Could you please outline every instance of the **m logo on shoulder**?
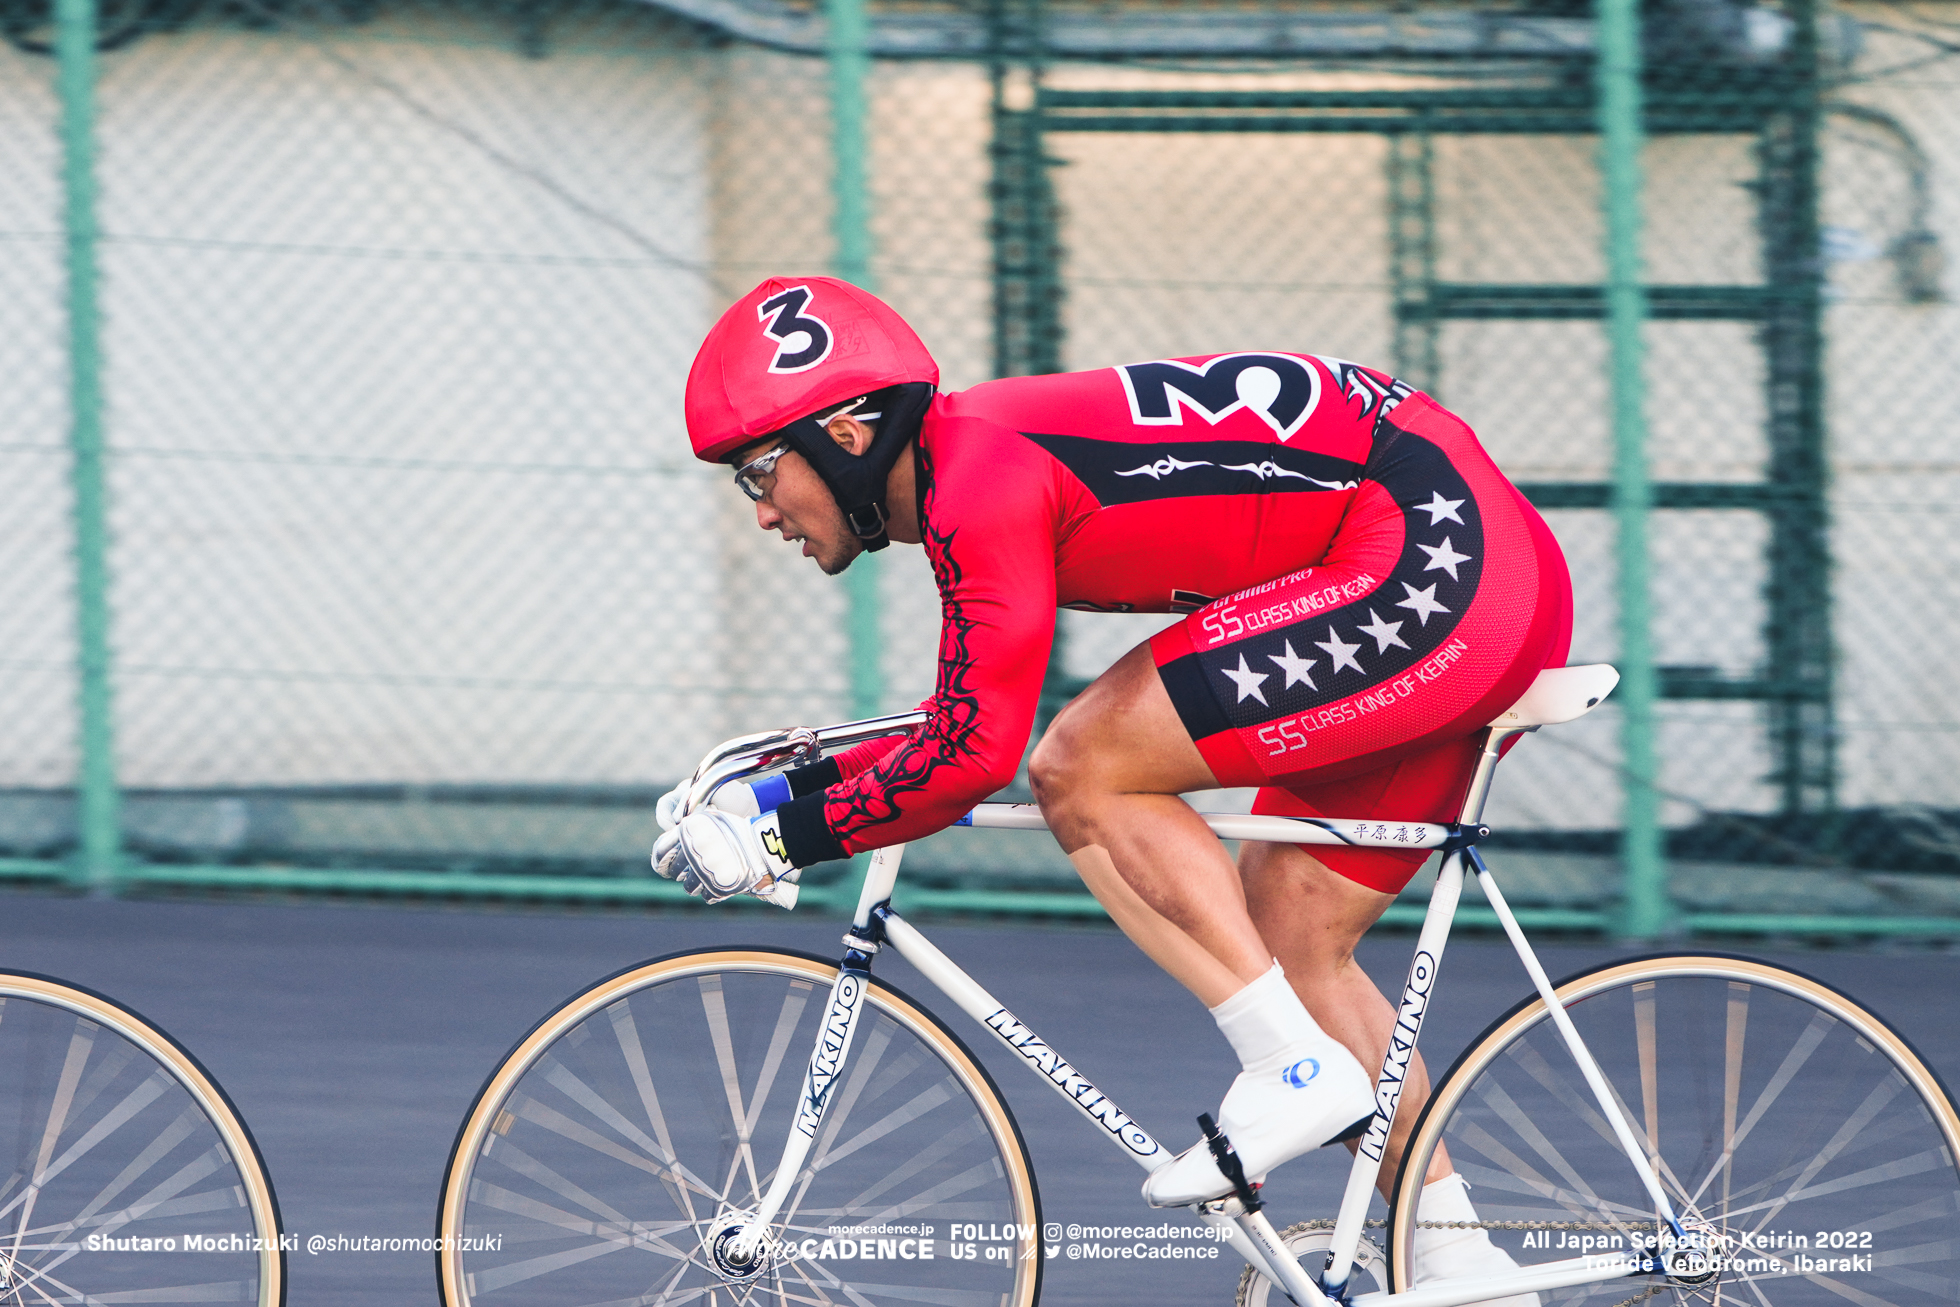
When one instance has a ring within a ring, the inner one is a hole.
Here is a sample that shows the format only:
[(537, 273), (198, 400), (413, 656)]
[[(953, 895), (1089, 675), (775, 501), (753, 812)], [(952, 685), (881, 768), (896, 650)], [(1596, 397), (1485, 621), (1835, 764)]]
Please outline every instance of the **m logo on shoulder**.
[(1247, 353), (1222, 355), (1197, 366), (1171, 359), (1118, 366), (1134, 421), (1140, 425), (1182, 425), (1185, 409), (1193, 410), (1213, 425), (1239, 409), (1249, 409), (1265, 421), (1283, 442), (1297, 434), (1319, 403), (1322, 385), (1319, 371), (1304, 358), (1281, 354)]
[(804, 312), (813, 295), (806, 285), (786, 289), (764, 301), (757, 307), (764, 334), (779, 342), (780, 347), (767, 369), (772, 373), (784, 374), (802, 372), (818, 365), (828, 357), (833, 345), (833, 333), (827, 324), (815, 316)]

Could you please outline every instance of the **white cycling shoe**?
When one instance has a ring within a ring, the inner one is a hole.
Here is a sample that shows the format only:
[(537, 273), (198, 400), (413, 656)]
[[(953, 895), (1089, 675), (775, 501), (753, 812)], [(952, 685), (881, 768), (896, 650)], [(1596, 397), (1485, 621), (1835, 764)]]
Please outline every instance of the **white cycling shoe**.
[[(1514, 1258), (1490, 1241), (1488, 1230), (1419, 1228), (1414, 1237), (1414, 1282), (1418, 1286), (1441, 1280), (1481, 1276), (1493, 1278), (1511, 1274), (1520, 1269)], [(1425, 1185), (1418, 1211), (1422, 1222), (1475, 1222), (1478, 1218), (1466, 1194), (1467, 1186), (1461, 1175), (1453, 1174)], [(1540, 1307), (1539, 1294), (1529, 1293), (1493, 1299), (1470, 1307)]]
[[(1324, 1035), (1318, 1040), (1288, 1049), (1279, 1065), (1263, 1071), (1242, 1070), (1225, 1096), (1216, 1118), (1239, 1158), (1249, 1184), (1262, 1182), (1268, 1170), (1329, 1142), (1374, 1112), (1372, 1081), (1350, 1051)], [(1202, 1141), (1147, 1177), (1142, 1190), (1145, 1201), (1156, 1207), (1179, 1207), (1220, 1198), (1232, 1191), (1207, 1143)]]

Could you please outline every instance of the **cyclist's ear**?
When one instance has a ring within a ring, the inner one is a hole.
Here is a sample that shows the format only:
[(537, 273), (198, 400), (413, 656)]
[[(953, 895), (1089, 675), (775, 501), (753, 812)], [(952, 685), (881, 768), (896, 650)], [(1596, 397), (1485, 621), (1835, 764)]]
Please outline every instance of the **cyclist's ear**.
[(854, 456), (862, 456), (869, 448), (875, 434), (872, 428), (848, 413), (835, 415), (826, 426), (825, 430), (839, 445)]

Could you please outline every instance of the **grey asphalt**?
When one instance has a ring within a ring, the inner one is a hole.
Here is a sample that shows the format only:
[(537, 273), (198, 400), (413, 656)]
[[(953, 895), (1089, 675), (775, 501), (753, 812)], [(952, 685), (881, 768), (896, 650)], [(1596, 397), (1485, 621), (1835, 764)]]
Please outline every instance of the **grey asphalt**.
[[(108, 993), (172, 1032), (220, 1079), (256, 1135), (274, 1178), (289, 1232), (399, 1237), (431, 1234), (438, 1182), (457, 1123), (494, 1061), (546, 1011), (593, 980), (642, 959), (708, 945), (754, 942), (835, 954), (840, 923), (734, 911), (645, 916), (223, 903), (103, 902), (17, 895), (1, 898), (0, 967), (46, 973)], [(1181, 1147), (1229, 1081), (1230, 1053), (1203, 1010), (1113, 931), (1083, 927), (928, 925), (934, 940), (1157, 1135)], [(1136, 1195), (1141, 1172), (991, 1041), (969, 1038), (1005, 1089), (1035, 1155), (1046, 1221), (1093, 1227), (1160, 1223)], [(1846, 989), (1908, 1033), (1949, 1084), (1960, 1081), (1960, 954), (1921, 951), (1827, 952), (1739, 949), (1779, 961)], [(1229, 1304), (1238, 1272), (1229, 1260), (1094, 1264), (1059, 1257), (1049, 1262), (1043, 1302), (1052, 1305)], [(1472, 936), (1453, 940), (1422, 1042), (1438, 1066), (1527, 990), (1523, 971), (1502, 941)], [(289, 1260), (292, 1307), (399, 1307), (436, 1300), (428, 1253), (298, 1253)], [(1310, 1157), (1276, 1175), (1269, 1191), (1281, 1218), (1332, 1215), (1345, 1157)], [(1361, 961), (1387, 988), (1398, 989), (1412, 940), (1393, 934), (1365, 942)], [(1554, 976), (1637, 950), (1563, 942), (1540, 950)], [(878, 974), (923, 999), (935, 997), (903, 961), (886, 954)], [(944, 1001), (932, 1004), (965, 1034), (965, 1019)]]

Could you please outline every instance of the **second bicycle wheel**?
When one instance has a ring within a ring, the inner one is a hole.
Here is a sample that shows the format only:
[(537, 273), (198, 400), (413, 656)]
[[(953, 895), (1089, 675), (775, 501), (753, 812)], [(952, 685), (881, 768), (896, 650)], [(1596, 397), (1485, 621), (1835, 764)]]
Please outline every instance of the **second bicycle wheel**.
[[(1654, 1275), (1545, 1291), (1543, 1304), (1616, 1303), (1651, 1289), (1668, 1302), (1731, 1302), (1759, 1307), (1929, 1307), (1960, 1301), (1960, 1120), (1941, 1082), (1902, 1037), (1841, 993), (1808, 977), (1753, 960), (1717, 955), (1680, 955), (1629, 960), (1582, 973), (1556, 988), (1686, 1228), (1708, 1239), (1715, 1273), (1695, 1284)], [(1653, 1205), (1540, 1000), (1534, 997), (1494, 1024), (1445, 1076), (1418, 1124), (1399, 1181), (1391, 1247), (1391, 1280), (1406, 1288), (1422, 1178), (1437, 1147), (1445, 1144), (1494, 1240), (1524, 1266), (1631, 1249), (1656, 1226)]]
[(91, 991), (28, 973), (0, 973), (0, 1307), (91, 1303), (248, 1303), (276, 1307), (284, 1301), (284, 1266), (278, 1210), (254, 1142), (221, 1090), (190, 1054), (135, 1013)]
[(847, 1063), (832, 1086), (820, 1128), (774, 1230), (778, 1252), (752, 1280), (731, 1279), (717, 1271), (705, 1245), (718, 1217), (755, 1208), (773, 1178), (828, 1005), (835, 963), (766, 948), (682, 954), (629, 969), (586, 990), (541, 1022), (493, 1072), (459, 1131), (445, 1179), (439, 1217), (438, 1275), (448, 1307), (597, 1307), (601, 1304), (768, 1303), (1025, 1307), (1036, 1300), (1041, 1271), (1039, 1205), (1018, 1129), (985, 1072), (955, 1036), (898, 992), (872, 979)]

